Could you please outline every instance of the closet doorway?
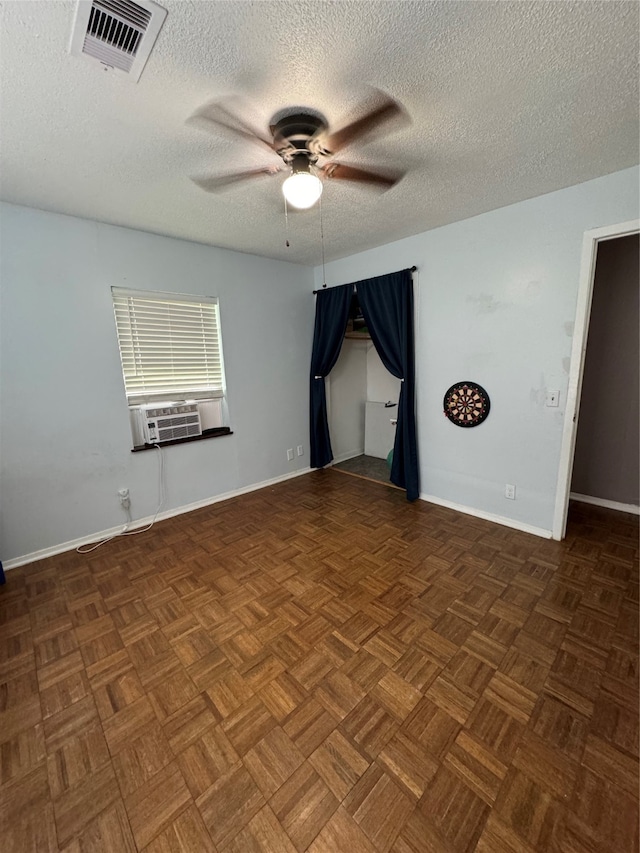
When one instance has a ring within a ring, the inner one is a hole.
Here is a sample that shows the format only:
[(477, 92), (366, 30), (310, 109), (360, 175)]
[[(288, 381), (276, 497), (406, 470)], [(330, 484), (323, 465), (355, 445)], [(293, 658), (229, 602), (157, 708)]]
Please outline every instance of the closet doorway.
[(357, 325), (355, 330), (348, 329), (339, 358), (327, 381), (328, 418), (334, 452), (334, 468), (339, 471), (398, 488), (390, 482), (389, 454), (393, 447), (401, 382), (387, 371), (366, 331), (359, 331)]
[[(404, 490), (408, 501), (415, 501), (420, 496), (415, 397), (414, 310), (412, 273), (417, 269), (413, 267), (347, 284), (316, 291), (316, 310), (310, 374), (310, 459), (312, 468), (322, 468), (336, 461), (336, 453), (332, 445), (329, 412), (330, 375), (337, 363), (345, 342), (345, 333), (350, 335), (356, 330), (348, 328), (353, 318), (354, 301), (362, 312), (360, 332), (364, 342), (369, 337), (387, 371), (401, 382), (397, 403), (388, 400), (389, 406), (397, 406), (397, 425), (393, 434), (393, 451), (390, 455), (390, 481)], [(333, 412), (339, 411), (334, 394)], [(341, 456), (347, 455), (341, 446)], [(365, 372), (364, 387), (368, 384)]]
[(638, 237), (640, 222), (636, 221), (586, 232), (584, 237), (580, 284), (574, 332), (553, 533), (553, 539), (564, 539), (570, 497), (620, 510), (637, 512), (638, 496)]
[(640, 235), (636, 234), (601, 243), (598, 249), (594, 287), (570, 495), (571, 499), (621, 510), (638, 513), (640, 482), (639, 390), (640, 386), (639, 309), (639, 265)]

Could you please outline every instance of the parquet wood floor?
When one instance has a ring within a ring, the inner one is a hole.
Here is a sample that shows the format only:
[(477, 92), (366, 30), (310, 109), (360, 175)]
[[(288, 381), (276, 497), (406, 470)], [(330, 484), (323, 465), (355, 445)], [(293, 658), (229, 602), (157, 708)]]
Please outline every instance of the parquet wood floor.
[(420, 502), (409, 505), (401, 492), (328, 471), (305, 476), (158, 524), (148, 533), (116, 540), (89, 555), (65, 554), (10, 572), (0, 597), (0, 847), (8, 853), (94, 853), (102, 851), (245, 853), (631, 853), (638, 848), (638, 519), (588, 506), (574, 506), (566, 541), (557, 544)]

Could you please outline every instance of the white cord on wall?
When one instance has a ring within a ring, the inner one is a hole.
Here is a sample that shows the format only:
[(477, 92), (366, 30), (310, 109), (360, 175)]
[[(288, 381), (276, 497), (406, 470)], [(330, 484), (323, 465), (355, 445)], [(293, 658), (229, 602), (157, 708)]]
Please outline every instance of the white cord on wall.
[(78, 553), (85, 554), (89, 553), (118, 537), (123, 536), (135, 535), (146, 532), (152, 528), (165, 502), (164, 461), (164, 456), (162, 452), (162, 448), (157, 444), (153, 445), (159, 452), (158, 480), (159, 502), (155, 513), (150, 523), (144, 527), (134, 530), (128, 530), (133, 522), (129, 506), (126, 507), (126, 512), (129, 519), (122, 530), (93, 544), (89, 547), (85, 546), (79, 546), (76, 550)]

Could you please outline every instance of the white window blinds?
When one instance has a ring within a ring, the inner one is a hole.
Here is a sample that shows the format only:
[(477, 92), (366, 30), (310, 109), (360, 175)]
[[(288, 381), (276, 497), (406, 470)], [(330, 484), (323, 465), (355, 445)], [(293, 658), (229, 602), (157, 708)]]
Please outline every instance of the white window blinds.
[(224, 378), (217, 299), (211, 298), (127, 290), (113, 287), (112, 291), (118, 339), (127, 400), (130, 405), (149, 402), (220, 397), (224, 392)]

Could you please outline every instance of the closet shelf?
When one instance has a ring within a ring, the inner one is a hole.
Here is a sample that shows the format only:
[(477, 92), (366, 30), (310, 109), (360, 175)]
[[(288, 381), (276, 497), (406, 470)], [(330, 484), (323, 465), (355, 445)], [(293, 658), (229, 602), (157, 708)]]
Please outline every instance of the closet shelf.
[(349, 313), (349, 317), (346, 328), (344, 338), (352, 340), (359, 340), (372, 341), (364, 317), (355, 292), (352, 297)]
[(368, 333), (364, 333), (355, 331), (348, 331), (344, 334), (345, 339), (358, 340), (372, 340), (370, 335)]

